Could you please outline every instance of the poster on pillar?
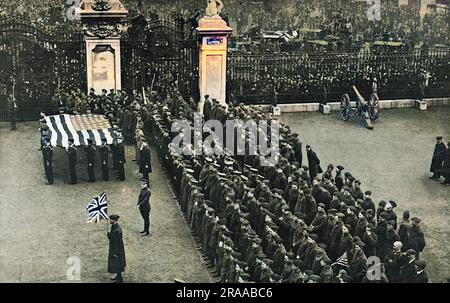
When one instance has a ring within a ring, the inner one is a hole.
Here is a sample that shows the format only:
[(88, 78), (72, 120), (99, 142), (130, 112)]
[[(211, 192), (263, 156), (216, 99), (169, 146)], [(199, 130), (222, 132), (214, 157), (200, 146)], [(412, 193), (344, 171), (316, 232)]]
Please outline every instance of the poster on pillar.
[(116, 77), (115, 72), (116, 68), (115, 63), (115, 52), (113, 48), (109, 45), (97, 45), (92, 51), (92, 86), (95, 90), (97, 94), (101, 93), (102, 89), (116, 89), (116, 85), (115, 80)]

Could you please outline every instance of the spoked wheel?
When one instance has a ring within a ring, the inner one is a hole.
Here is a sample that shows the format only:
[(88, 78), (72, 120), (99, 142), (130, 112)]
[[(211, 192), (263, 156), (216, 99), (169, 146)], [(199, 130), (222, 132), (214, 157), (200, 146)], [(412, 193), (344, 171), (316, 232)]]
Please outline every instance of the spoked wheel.
[(369, 111), (370, 119), (373, 121), (377, 120), (379, 116), (379, 111), (380, 101), (378, 95), (375, 93), (373, 93), (370, 98), (369, 103)]
[(344, 94), (341, 98), (340, 100), (341, 106), (341, 118), (345, 121), (346, 121), (350, 118), (351, 112), (350, 98), (348, 94)]

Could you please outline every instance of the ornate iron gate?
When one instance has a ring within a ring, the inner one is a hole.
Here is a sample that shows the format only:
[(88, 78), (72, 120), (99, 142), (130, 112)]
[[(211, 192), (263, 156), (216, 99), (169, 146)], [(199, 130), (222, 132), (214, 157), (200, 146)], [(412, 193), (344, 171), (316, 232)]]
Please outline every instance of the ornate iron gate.
[(83, 87), (85, 79), (84, 71), (85, 67), (83, 40), (81, 35), (72, 35), (64, 33), (50, 34), (30, 25), (28, 20), (15, 18), (0, 21), (0, 120), (7, 120), (14, 101), (18, 107), (17, 116), (18, 120), (33, 120), (39, 118), (39, 112), (43, 111), (48, 113), (56, 111), (58, 106), (57, 98), (59, 89)]

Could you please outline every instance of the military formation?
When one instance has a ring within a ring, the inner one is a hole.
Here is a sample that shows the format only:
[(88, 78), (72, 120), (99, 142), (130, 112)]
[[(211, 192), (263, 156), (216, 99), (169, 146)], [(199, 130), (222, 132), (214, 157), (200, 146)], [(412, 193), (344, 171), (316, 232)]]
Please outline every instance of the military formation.
[[(84, 147), (87, 161), (88, 182), (96, 182), (96, 166), (101, 167), (102, 177), (104, 181), (110, 180), (110, 154), (112, 162), (112, 167), (117, 180), (125, 181), (125, 165), (126, 161), (124, 144), (135, 145), (135, 157), (134, 161), (138, 161), (139, 171), (144, 179), (149, 180), (149, 175), (152, 171), (150, 149), (147, 138), (144, 133), (144, 123), (141, 114), (144, 103), (141, 96), (135, 91), (129, 93), (111, 90), (108, 94), (107, 90), (102, 90), (102, 94), (97, 96), (92, 89), (87, 95), (78, 90), (74, 90), (69, 93), (58, 96), (59, 112), (63, 114), (102, 114), (106, 116), (112, 125), (115, 135), (113, 145), (107, 145), (106, 138), (102, 138), (102, 146), (93, 146), (93, 139), (87, 139), (88, 145)], [(45, 114), (41, 112), (40, 127), (40, 144), (43, 155), (45, 172), (48, 184), (53, 184), (53, 147), (51, 146), (49, 128), (45, 119)], [(78, 148), (74, 144), (74, 139), (68, 138), (69, 145), (66, 149), (69, 167), (69, 178), (71, 184), (77, 184), (78, 180), (77, 176)]]
[[(146, 132), (157, 148), (161, 159), (168, 172), (183, 212), (206, 262), (220, 282), (291, 282), (295, 283), (400, 282), (427, 282), (426, 263), (419, 257), (426, 244), (421, 227), (421, 218), (411, 217), (407, 210), (399, 221), (394, 209), (398, 206), (395, 201), (380, 201), (376, 207), (370, 190), (362, 191), (361, 182), (341, 166), (328, 165), (326, 171), (322, 171), (320, 160), (310, 145), (306, 146), (307, 164), (303, 163), (302, 144), (297, 134), (292, 133), (288, 126), (281, 124), (280, 146), (276, 166), (263, 166), (260, 157), (251, 155), (237, 156), (231, 151), (224, 149), (222, 155), (211, 155), (205, 146), (202, 154), (195, 153), (193, 145), (185, 145), (180, 155), (172, 141), (176, 134), (170, 132), (171, 123), (176, 119), (187, 119), (192, 122), (193, 113), (197, 110), (197, 104), (191, 99), (184, 100), (174, 89), (167, 94), (159, 94), (151, 105), (145, 106), (152, 114), (144, 120)], [(223, 121), (230, 119), (277, 121), (269, 114), (264, 113), (260, 107), (247, 107), (240, 105), (227, 109), (216, 101), (206, 98), (203, 117)], [(379, 266), (375, 268), (368, 265), (368, 258), (376, 258)], [(254, 139), (250, 134), (242, 138), (249, 145)]]

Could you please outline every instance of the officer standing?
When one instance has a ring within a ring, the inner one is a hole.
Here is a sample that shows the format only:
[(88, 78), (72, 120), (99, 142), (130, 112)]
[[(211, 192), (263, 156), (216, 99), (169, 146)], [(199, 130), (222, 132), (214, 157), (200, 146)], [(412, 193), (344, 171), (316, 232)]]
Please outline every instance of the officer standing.
[(47, 180), (46, 184), (49, 185), (53, 184), (53, 169), (52, 165), (53, 157), (53, 149), (50, 143), (50, 139), (46, 138), (46, 144), (43, 149), (43, 156), (44, 162), (45, 172), (47, 179)]
[(103, 179), (106, 181), (110, 180), (109, 179), (109, 173), (108, 160), (109, 154), (111, 151), (110, 147), (107, 145), (107, 141), (104, 137), (100, 140), (102, 141), (102, 145), (99, 149), (101, 160), (102, 165), (102, 169)]
[(140, 151), (139, 172), (143, 174), (142, 178), (148, 180), (149, 180), (149, 175), (152, 171), (151, 160), (151, 155), (149, 146), (148, 146), (146, 137), (143, 137), (141, 146)]
[(109, 240), (108, 266), (108, 273), (116, 273), (116, 276), (110, 279), (115, 283), (122, 283), (123, 281), (122, 273), (125, 269), (126, 263), (124, 244), (122, 236), (122, 230), (118, 222), (120, 216), (115, 214), (110, 216), (111, 231), (106, 234)]
[(150, 220), (150, 212), (151, 208), (149, 200), (151, 195), (151, 192), (148, 186), (149, 179), (141, 179), (141, 190), (139, 196), (137, 205), (138, 205), (141, 215), (144, 221), (144, 230), (140, 232), (142, 236), (148, 236), (149, 234)]
[(69, 145), (67, 149), (67, 153), (69, 162), (69, 168), (71, 184), (77, 184), (76, 166), (77, 158), (77, 150), (75, 145), (74, 144), (74, 140), (73, 138), (69, 138)]
[(312, 150), (310, 145), (308, 145), (306, 146), (308, 162), (309, 166), (309, 170), (311, 182), (315, 179), (318, 173), (322, 173), (323, 172), (320, 166), (320, 161), (316, 153)]
[(124, 145), (123, 144), (123, 139), (122, 137), (118, 137), (115, 141), (115, 143), (113, 151), (115, 154), (115, 158), (117, 162), (116, 164), (117, 166), (118, 177), (120, 181), (124, 181), (125, 180), (125, 176), (124, 165), (126, 162)]
[(87, 159), (88, 165), (89, 182), (95, 182), (95, 155), (96, 149), (93, 145), (93, 141), (90, 137), (86, 140), (88, 141), (88, 145), (86, 148)]
[(442, 170), (443, 164), (445, 157), (446, 146), (443, 142), (443, 138), (442, 136), (438, 136), (437, 138), (436, 136), (436, 143), (434, 151), (431, 165), (430, 170), (433, 174), (433, 176), (429, 178), (439, 181), (440, 179), (440, 171)]

